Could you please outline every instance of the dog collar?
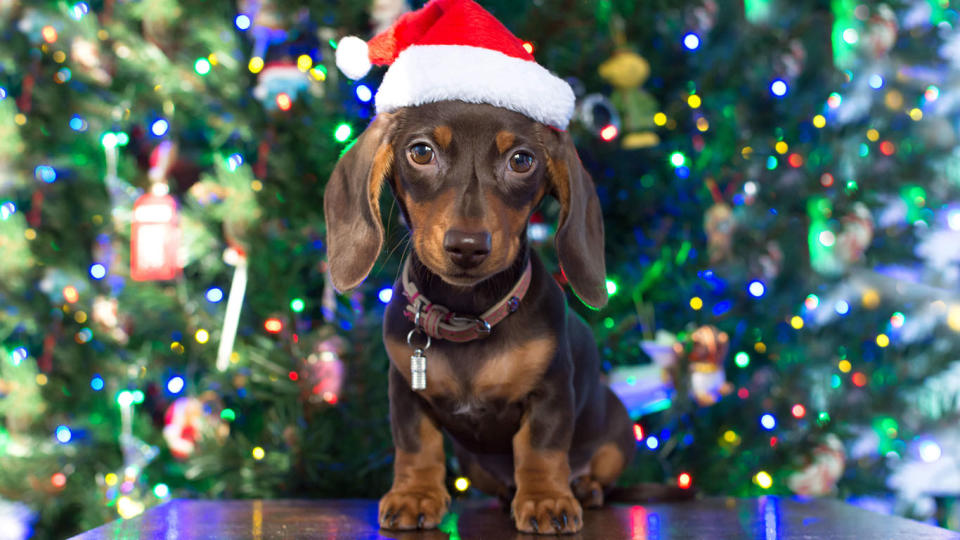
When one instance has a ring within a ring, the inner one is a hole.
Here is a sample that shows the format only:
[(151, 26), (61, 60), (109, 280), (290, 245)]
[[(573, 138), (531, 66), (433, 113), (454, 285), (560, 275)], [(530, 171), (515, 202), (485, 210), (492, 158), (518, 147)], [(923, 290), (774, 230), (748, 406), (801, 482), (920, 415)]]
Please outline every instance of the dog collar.
[(403, 315), (416, 325), (431, 338), (459, 342), (466, 342), (488, 336), (495, 325), (517, 310), (529, 287), (532, 275), (532, 267), (529, 260), (521, 277), (507, 295), (496, 304), (479, 316), (467, 316), (454, 313), (445, 307), (432, 302), (423, 295), (409, 277), (411, 263), (408, 257), (404, 267), (402, 277), (403, 292), (408, 302)]

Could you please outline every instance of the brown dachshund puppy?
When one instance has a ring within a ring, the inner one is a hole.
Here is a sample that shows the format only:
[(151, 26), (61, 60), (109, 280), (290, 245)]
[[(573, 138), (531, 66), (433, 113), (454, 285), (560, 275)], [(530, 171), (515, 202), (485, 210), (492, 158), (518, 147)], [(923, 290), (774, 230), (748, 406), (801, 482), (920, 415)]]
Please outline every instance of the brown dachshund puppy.
[[(401, 109), (391, 114), (380, 114), (338, 163), (326, 189), (324, 205), (327, 225), (329, 261), (333, 284), (342, 291), (356, 287), (368, 275), (381, 249), (384, 235), (379, 206), (380, 191), (389, 184), (410, 229), (413, 243), (405, 274), (414, 294), (399, 279), (385, 314), (383, 337), (390, 360), (389, 390), (392, 431), (396, 448), (394, 486), (380, 501), (379, 524), (386, 529), (436, 528), (451, 500), (445, 486), (444, 431), (452, 439), (462, 470), (478, 489), (510, 501), (516, 527), (523, 532), (572, 533), (582, 528), (582, 506), (601, 506), (605, 488), (611, 486), (632, 457), (635, 445), (631, 421), (619, 399), (600, 381), (599, 358), (591, 330), (566, 304), (565, 294), (526, 243), (528, 219), (547, 194), (559, 199), (562, 209), (555, 241), (561, 266), (574, 291), (590, 306), (601, 307), (607, 302), (601, 209), (591, 179), (581, 164), (569, 135), (534, 121), (521, 114), (488, 105), (448, 101)], [(434, 339), (426, 351), (426, 389), (414, 391), (411, 370), (413, 347), (424, 346), (425, 333), (411, 321), (409, 304), (419, 295), (477, 323), (479, 338), (464, 342)], [(509, 297), (508, 315), (492, 327), (476, 317)], [(523, 282), (527, 290), (509, 298)]]

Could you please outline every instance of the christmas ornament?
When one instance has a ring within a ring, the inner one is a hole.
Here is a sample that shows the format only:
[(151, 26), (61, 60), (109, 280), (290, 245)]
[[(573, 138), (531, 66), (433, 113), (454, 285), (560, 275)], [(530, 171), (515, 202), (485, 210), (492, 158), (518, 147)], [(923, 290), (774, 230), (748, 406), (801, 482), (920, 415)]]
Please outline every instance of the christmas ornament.
[(614, 105), (621, 113), (623, 128), (622, 144), (624, 148), (631, 149), (645, 148), (659, 144), (659, 138), (652, 130), (655, 126), (653, 118), (658, 109), (658, 105), (654, 97), (640, 88), (650, 75), (649, 63), (639, 55), (631, 51), (622, 50), (599, 66), (599, 75), (615, 88), (610, 99)]
[(799, 495), (810, 496), (824, 496), (832, 493), (845, 468), (846, 455), (843, 444), (837, 436), (831, 433), (827, 435), (823, 443), (819, 445), (814, 449), (807, 465), (787, 477), (787, 485), (791, 491)]
[(821, 198), (812, 198), (808, 203), (808, 214), (812, 218), (808, 236), (811, 265), (818, 272), (824, 275), (833, 276), (842, 274), (852, 265), (861, 260), (873, 237), (874, 223), (869, 209), (862, 203), (855, 203), (851, 212), (840, 220), (839, 225), (832, 217), (832, 208), (828, 200)]
[(805, 66), (806, 58), (807, 54), (803, 42), (797, 39), (791, 39), (787, 45), (786, 50), (778, 59), (776, 72), (788, 79), (795, 79), (801, 75)]
[(611, 101), (604, 94), (594, 93), (585, 96), (579, 102), (575, 111), (575, 117), (583, 126), (595, 135), (609, 141), (617, 137), (622, 129), (622, 122), (618, 111)]
[(301, 379), (308, 394), (308, 401), (313, 402), (324, 402), (334, 404), (338, 402), (344, 378), (344, 366), (341, 360), (340, 355), (345, 346), (345, 342), (338, 336), (319, 343), (313, 352), (307, 358), (303, 367), (304, 375)]
[(732, 253), (733, 236), (737, 224), (731, 207), (725, 203), (719, 202), (710, 207), (704, 214), (704, 228), (707, 238), (708, 254), (712, 265), (727, 260)]
[(410, 11), (410, 7), (407, 0), (373, 0), (371, 4), (370, 13), (370, 17), (374, 34), (379, 34), (386, 31), (404, 14)]
[(522, 41), (510, 33), (496, 18), (472, 1), (431, 2), (422, 9), (402, 17), (389, 30), (374, 37), (368, 43), (352, 35), (341, 39), (336, 52), (336, 63), (343, 73), (354, 80), (365, 76), (373, 64), (390, 66), (376, 95), (377, 113), (389, 112), (405, 106), (450, 100), (489, 104), (521, 113), (535, 120), (562, 130), (566, 128), (574, 111), (575, 97), (570, 85), (537, 63)]
[(198, 397), (183, 397), (176, 400), (169, 406), (164, 415), (164, 427), (162, 433), (172, 455), (179, 459), (185, 459), (193, 455), (198, 444), (206, 439), (211, 438), (222, 443), (229, 434), (229, 426), (225, 421), (221, 420), (220, 413), (223, 407), (218, 398), (213, 392), (208, 392)]
[(253, 94), (269, 111), (288, 110), (301, 93), (306, 92), (310, 86), (310, 81), (306, 73), (302, 71), (292, 62), (269, 63), (258, 75), (258, 84), (253, 90)]
[(672, 397), (675, 391), (672, 377), (669, 372), (676, 364), (676, 355), (674, 349), (676, 338), (673, 334), (660, 329), (653, 340), (645, 340), (641, 342), (641, 347), (654, 363), (631, 366), (618, 366), (612, 369), (608, 375), (608, 386), (623, 402), (631, 417), (635, 418), (661, 411), (670, 407)]
[(123, 345), (127, 344), (129, 340), (130, 322), (130, 317), (126, 315), (121, 316), (119, 312), (119, 301), (114, 297), (97, 296), (94, 300), (92, 308), (91, 318), (98, 327), (98, 332), (105, 333), (120, 344)]
[(876, 7), (867, 24), (867, 28), (863, 40), (864, 44), (875, 58), (885, 58), (896, 42), (898, 30), (898, 26), (897, 17), (893, 10), (886, 4), (881, 4)]
[(678, 344), (673, 347), (678, 354), (686, 354), (690, 372), (690, 384), (693, 397), (699, 405), (704, 406), (713, 404), (721, 397), (728, 394), (732, 389), (732, 385), (726, 381), (724, 364), (729, 348), (729, 338), (727, 334), (710, 325), (700, 327), (689, 335), (686, 346)]
[(247, 283), (247, 258), (245, 253), (234, 247), (228, 247), (224, 252), (223, 259), (225, 263), (235, 268), (228, 297), (221, 337), (217, 353), (216, 366), (219, 371), (225, 371), (229, 367), (231, 356), (233, 352), (238, 325)]
[(112, 76), (104, 62), (101, 52), (97, 43), (93, 41), (77, 36), (71, 41), (70, 53), (72, 61), (83, 69), (78, 71), (102, 86), (108, 86), (112, 81)]
[(695, 6), (686, 12), (686, 16), (688, 27), (694, 29), (702, 35), (706, 34), (712, 30), (715, 24), (718, 13), (718, 7), (715, 0), (703, 0), (700, 4)]
[[(173, 198), (161, 188), (138, 198), (134, 205), (131, 238), (131, 278), (137, 281), (160, 280), (169, 280), (178, 276), (180, 272), (178, 261), (179, 233), (177, 205)], [(158, 183), (154, 186), (166, 186)]]
[(254, 44), (252, 53), (253, 57), (265, 58), (269, 46), (286, 41), (291, 21), (285, 14), (278, 10), (275, 0), (239, 0), (238, 9), (240, 13), (246, 15), (250, 23), (248, 34), (253, 38)]

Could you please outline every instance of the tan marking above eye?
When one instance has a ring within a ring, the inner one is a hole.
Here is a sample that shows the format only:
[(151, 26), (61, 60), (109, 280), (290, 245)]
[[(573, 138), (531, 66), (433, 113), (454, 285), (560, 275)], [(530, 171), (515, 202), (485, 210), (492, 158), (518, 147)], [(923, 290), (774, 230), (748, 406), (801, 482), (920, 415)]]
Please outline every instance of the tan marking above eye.
[(433, 135), (434, 139), (442, 150), (446, 150), (449, 146), (452, 140), (452, 131), (450, 127), (443, 125), (441, 125), (434, 128)]
[(505, 130), (499, 132), (496, 136), (496, 143), (499, 153), (502, 154), (504, 153), (512, 147), (517, 137), (511, 132)]

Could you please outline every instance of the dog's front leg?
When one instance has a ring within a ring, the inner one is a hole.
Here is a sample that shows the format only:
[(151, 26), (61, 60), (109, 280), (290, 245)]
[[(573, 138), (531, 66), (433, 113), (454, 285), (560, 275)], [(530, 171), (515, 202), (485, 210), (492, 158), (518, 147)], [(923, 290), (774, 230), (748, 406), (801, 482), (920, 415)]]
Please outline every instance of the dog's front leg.
[(382, 528), (403, 530), (436, 528), (446, 512), (450, 498), (444, 483), (445, 475), (445, 458), (442, 435), (435, 423), (425, 412), (421, 401), (394, 365), (390, 366), (389, 387), (391, 426), (395, 447), (394, 480), (391, 490), (381, 498), (379, 505), (379, 523)]
[(520, 428), (513, 438), (514, 471), (517, 490), (511, 508), (517, 529), (523, 532), (549, 534), (578, 532), (582, 526), (582, 508), (570, 489), (570, 469), (568, 453), (572, 437), (574, 412), (572, 389), (567, 385), (547, 383), (530, 396), (527, 410)]

